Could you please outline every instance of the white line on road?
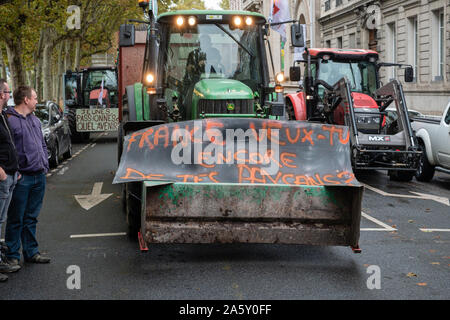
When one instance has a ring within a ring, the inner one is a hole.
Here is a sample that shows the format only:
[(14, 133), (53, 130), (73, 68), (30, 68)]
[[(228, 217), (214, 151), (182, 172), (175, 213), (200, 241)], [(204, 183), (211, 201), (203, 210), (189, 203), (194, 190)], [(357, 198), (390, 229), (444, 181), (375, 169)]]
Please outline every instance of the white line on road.
[(420, 230), (423, 232), (450, 232), (450, 229), (429, 229), (421, 228)]
[(128, 234), (126, 232), (122, 232), (120, 233), (108, 233), (90, 234), (84, 234), (74, 235), (70, 235), (70, 238), (74, 239), (75, 238), (82, 238), (99, 237), (105, 237), (120, 236), (124, 236)]
[(406, 198), (415, 199), (430, 200), (438, 202), (447, 206), (450, 206), (450, 202), (449, 198), (436, 196), (434, 195), (421, 193), (410, 191), (409, 192), (416, 195), (389, 194), (391, 193), (389, 193), (381, 190), (366, 184), (363, 184), (365, 188), (382, 195), (385, 196), (389, 197)]
[(64, 174), (68, 169), (68, 167), (64, 167), (56, 174), (60, 175), (64, 175)]
[(397, 231), (397, 229), (393, 228), (390, 226), (382, 222), (375, 218), (370, 216), (367, 214), (363, 212), (361, 213), (362, 217), (363, 217), (383, 227), (382, 229), (378, 228), (362, 228), (359, 230), (364, 231), (387, 231), (385, 232)]

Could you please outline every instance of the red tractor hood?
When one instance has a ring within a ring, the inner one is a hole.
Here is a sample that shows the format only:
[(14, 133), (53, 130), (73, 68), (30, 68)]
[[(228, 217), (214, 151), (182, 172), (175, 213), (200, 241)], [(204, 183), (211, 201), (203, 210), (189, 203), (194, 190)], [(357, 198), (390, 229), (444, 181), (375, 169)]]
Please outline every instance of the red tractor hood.
[(373, 98), (366, 94), (356, 92), (352, 92), (353, 104), (355, 108), (366, 108), (370, 109), (374, 108), (378, 109), (378, 106), (376, 102)]

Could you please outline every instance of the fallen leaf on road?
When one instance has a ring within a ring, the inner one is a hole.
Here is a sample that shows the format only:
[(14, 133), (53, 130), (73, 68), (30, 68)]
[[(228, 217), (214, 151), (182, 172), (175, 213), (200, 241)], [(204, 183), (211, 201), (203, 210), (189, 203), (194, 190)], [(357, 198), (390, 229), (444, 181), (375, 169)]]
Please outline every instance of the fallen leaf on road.
[(411, 272), (410, 271), (407, 275), (407, 277), (417, 277), (417, 275), (415, 273)]
[(427, 286), (427, 283), (417, 283), (417, 285), (422, 286)]
[(408, 220), (408, 223), (414, 223), (414, 220)]
[(440, 265), (440, 262), (431, 262), (432, 265)]

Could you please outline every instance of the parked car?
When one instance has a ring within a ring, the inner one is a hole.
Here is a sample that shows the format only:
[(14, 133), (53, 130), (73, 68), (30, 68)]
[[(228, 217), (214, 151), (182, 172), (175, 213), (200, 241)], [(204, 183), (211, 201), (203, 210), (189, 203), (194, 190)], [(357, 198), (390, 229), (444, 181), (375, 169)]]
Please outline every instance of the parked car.
[(442, 116), (443, 117), (417, 117), (412, 124), (412, 126), (423, 152), (419, 168), (416, 174), (417, 181), (430, 181), (433, 177), (436, 170), (448, 173), (450, 174), (450, 100)]
[(57, 104), (51, 101), (48, 101), (44, 104), (38, 104), (34, 113), (40, 120), (42, 124), (42, 131), (48, 151), (48, 156), (50, 167), (58, 167), (61, 157), (65, 159), (72, 157), (72, 146), (70, 136), (69, 124), (67, 119), (63, 117), (63, 113)]
[[(398, 121), (398, 116), (396, 107), (389, 107), (384, 111), (387, 113), (386, 117), (386, 121), (385, 128), (387, 134), (392, 134), (393, 132), (397, 132), (399, 131), (398, 124), (397, 119)], [(420, 112), (415, 110), (409, 109), (408, 108), (408, 113), (409, 117), (413, 122), (416, 117), (421, 117), (424, 115)]]

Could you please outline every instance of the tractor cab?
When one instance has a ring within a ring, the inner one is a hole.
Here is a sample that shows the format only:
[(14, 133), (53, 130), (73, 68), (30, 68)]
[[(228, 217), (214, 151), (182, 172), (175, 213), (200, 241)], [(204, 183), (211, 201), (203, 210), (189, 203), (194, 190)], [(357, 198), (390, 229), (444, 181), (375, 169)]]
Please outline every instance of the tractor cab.
[[(167, 112), (169, 121), (177, 121), (224, 117), (255, 117), (266, 118), (272, 115), (283, 115), (283, 106), (273, 107), (270, 103), (276, 100), (275, 87), (269, 88), (269, 72), (267, 66), (264, 40), (266, 20), (261, 14), (251, 12), (229, 11), (177, 11), (162, 14), (158, 18), (157, 23), (159, 42), (155, 49), (149, 42), (143, 76), (143, 84), (149, 94), (157, 96), (159, 105)], [(155, 55), (151, 53), (154, 49), (157, 53), (157, 64), (151, 63)]]
[[(305, 63), (305, 74), (301, 90), (294, 94), (287, 95), (286, 100), (287, 115), (290, 119), (315, 121), (324, 123), (347, 126), (350, 130), (352, 166), (354, 170), (387, 170), (391, 179), (403, 181), (411, 180), (417, 167), (420, 154), (414, 134), (412, 130), (402, 84), (395, 78), (385, 85), (381, 84), (379, 73), (380, 67), (398, 67), (404, 69), (405, 82), (412, 82), (414, 74), (412, 66), (394, 63), (380, 63), (378, 52), (362, 49), (322, 49), (306, 48), (305, 33), (300, 25), (292, 25), (291, 30), (291, 40), (294, 46), (304, 48), (303, 59), (294, 63)], [(395, 105), (396, 110), (399, 117), (393, 122), (386, 123), (387, 109), (391, 104)], [(300, 81), (300, 67), (294, 64), (290, 71), (290, 81)]]
[[(375, 99), (375, 94), (379, 84), (377, 66), (378, 54), (374, 51), (365, 50), (319, 49), (310, 49), (311, 58), (311, 75), (315, 84), (313, 89), (318, 103), (321, 107), (317, 108), (315, 112), (322, 112), (324, 104), (329, 97), (326, 90), (325, 84), (335, 85), (343, 76), (347, 78), (352, 95), (356, 118), (357, 127), (360, 132), (378, 134), (383, 130), (386, 122), (384, 115), (379, 113), (379, 107)], [(345, 125), (345, 111), (343, 105), (339, 105), (330, 116), (330, 122), (341, 125)]]

